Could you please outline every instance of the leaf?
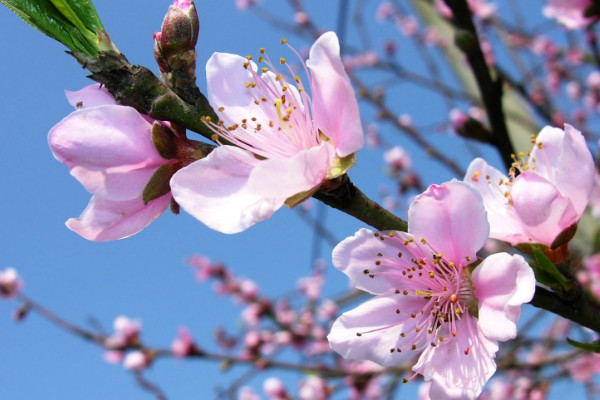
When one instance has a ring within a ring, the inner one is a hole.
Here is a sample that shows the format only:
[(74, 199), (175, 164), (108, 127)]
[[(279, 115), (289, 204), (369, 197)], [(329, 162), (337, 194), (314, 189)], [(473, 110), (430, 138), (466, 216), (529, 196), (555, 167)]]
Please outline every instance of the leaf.
[(7, 7), (30, 25), (50, 37), (60, 42), (73, 51), (89, 55), (97, 55), (99, 45), (98, 32), (103, 31), (103, 27), (91, 0), (0, 0)]
[(169, 183), (171, 178), (176, 171), (175, 165), (171, 164), (164, 164), (157, 169), (154, 173), (145, 187), (142, 194), (144, 204), (148, 204), (149, 202), (162, 196), (170, 192), (170, 185)]
[(569, 282), (543, 252), (540, 248), (536, 247), (532, 251), (537, 262), (532, 264), (531, 265), (534, 271), (536, 279), (538, 282), (546, 285), (554, 289), (565, 291), (569, 289)]
[(593, 352), (596, 353), (600, 353), (600, 342), (586, 343), (579, 342), (571, 339), (567, 337), (567, 342), (573, 346), (580, 349)]

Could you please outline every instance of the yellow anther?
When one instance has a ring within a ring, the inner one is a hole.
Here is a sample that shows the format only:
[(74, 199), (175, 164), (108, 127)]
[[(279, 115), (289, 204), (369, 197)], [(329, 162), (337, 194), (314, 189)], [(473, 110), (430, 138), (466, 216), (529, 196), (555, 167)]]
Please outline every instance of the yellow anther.
[(281, 40), (281, 44), (286, 44), (287, 43), (287, 39), (286, 38), (282, 38)]
[(251, 55), (247, 55), (246, 58), (248, 60), (252, 60), (252, 56)]
[(280, 64), (282, 64), (282, 65), (286, 63), (286, 59), (283, 57), (281, 57), (280, 60)]
[(221, 112), (225, 110), (225, 108), (223, 107), (219, 107), (218, 110), (219, 111)]
[(264, 57), (260, 56), (258, 59), (258, 62), (263, 62), (264, 61)]
[(266, 73), (268, 70), (268, 68), (266, 67), (264, 67), (261, 69), (262, 73)]
[(259, 52), (262, 54), (266, 53), (265, 52), (265, 48), (263, 47), (259, 49)]

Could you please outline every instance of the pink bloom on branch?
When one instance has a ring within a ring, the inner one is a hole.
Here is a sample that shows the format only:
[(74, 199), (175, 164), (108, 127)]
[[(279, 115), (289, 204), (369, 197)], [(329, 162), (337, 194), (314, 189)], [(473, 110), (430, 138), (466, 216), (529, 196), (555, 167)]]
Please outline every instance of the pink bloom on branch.
[(577, 29), (584, 28), (598, 18), (596, 17), (586, 17), (585, 14), (588, 9), (593, 6), (593, 0), (547, 0), (547, 4), (543, 9), (543, 13), (545, 17), (555, 19), (568, 29)]
[(69, 219), (66, 223), (67, 227), (88, 240), (99, 241), (106, 241), (124, 238), (139, 232), (164, 212), (170, 203), (170, 194), (166, 194), (145, 204), (142, 195), (143, 190), (156, 169), (167, 162), (158, 153), (154, 146), (151, 138), (152, 120), (130, 107), (118, 105), (108, 91), (98, 85), (90, 85), (77, 92), (66, 92), (69, 102), (78, 109), (69, 115), (49, 131), (48, 141), (55, 158), (66, 165), (73, 176), (93, 195), (87, 207), (79, 217)]
[[(477, 189), (482, 195), (490, 225), (490, 237), (512, 243), (534, 242), (550, 246), (562, 232), (576, 224), (583, 213), (589, 200), (594, 182), (595, 170), (592, 157), (582, 134), (570, 125), (565, 124), (565, 129), (546, 127), (540, 132), (527, 160), (520, 153), (520, 160), (515, 161), (508, 177), (479, 158), (473, 161), (466, 172), (465, 181)], [(516, 168), (522, 172), (518, 176), (514, 177)]]
[(521, 256), (498, 253), (487, 258), (472, 270), (478, 260), (476, 255), (488, 238), (489, 227), (480, 195), (466, 183), (451, 182), (439, 186), (433, 185), (411, 203), (408, 213), (409, 233), (391, 231), (375, 233), (363, 228), (339, 244), (333, 251), (333, 264), (352, 279), (356, 288), (377, 296), (336, 319), (328, 338), (332, 349), (348, 359), (370, 360), (384, 366), (398, 365), (421, 354), (413, 370), (432, 382), (429, 395), (433, 399), (458, 398), (475, 399), (496, 369), (494, 359), (498, 346), (497, 342), (515, 338), (522, 304), (531, 300), (535, 286), (534, 273)]
[(23, 285), (21, 280), (17, 272), (14, 268), (8, 268), (3, 271), (0, 271), (0, 298), (8, 299), (13, 297), (17, 295), (20, 291)]
[[(269, 217), (284, 204), (292, 207), (313, 194), (325, 180), (342, 175), (354, 164), (354, 153), (363, 146), (364, 140), (358, 107), (351, 84), (342, 64), (338, 39), (333, 31), (322, 35), (312, 47), (305, 68), (308, 78), (307, 87), (298, 75), (293, 78), (298, 87), (291, 83), (268, 62), (266, 67), (259, 68), (255, 63), (237, 55), (215, 52), (206, 65), (208, 99), (221, 118), (219, 124), (206, 121), (224, 142), (234, 144), (219, 146), (206, 157), (178, 171), (171, 180), (172, 194), (182, 208), (211, 228), (224, 233), (237, 233)], [(268, 56), (262, 54), (258, 62), (268, 61)], [(308, 95), (306, 89), (310, 89), (312, 100)]]

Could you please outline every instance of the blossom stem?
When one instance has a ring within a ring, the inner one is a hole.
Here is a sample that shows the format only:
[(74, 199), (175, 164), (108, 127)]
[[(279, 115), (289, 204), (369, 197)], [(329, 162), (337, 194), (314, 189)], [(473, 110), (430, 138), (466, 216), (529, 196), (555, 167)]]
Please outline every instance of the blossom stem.
[(445, 0), (446, 4), (452, 9), (454, 17), (453, 21), (456, 27), (455, 40), (456, 44), (465, 54), (473, 72), (493, 131), (491, 142), (498, 150), (508, 169), (512, 164), (511, 154), (515, 152), (509, 136), (502, 104), (502, 81), (498, 79), (494, 80), (492, 78), (482, 50), (469, 6), (465, 0)]
[(408, 223), (390, 212), (374, 201), (369, 198), (356, 187), (353, 184), (347, 174), (345, 174), (337, 178), (325, 182), (320, 189), (313, 197), (332, 207), (344, 212), (364, 222), (378, 230), (394, 230), (406, 232), (408, 228)]
[(541, 308), (561, 316), (597, 332), (600, 332), (600, 311), (597, 305), (592, 304), (586, 297), (583, 291), (578, 292), (573, 299), (566, 300), (561, 298), (555, 293), (538, 286), (534, 296), (530, 304), (536, 307)]
[(71, 53), (81, 65), (92, 73), (90, 77), (94, 80), (104, 85), (119, 103), (133, 107), (138, 111), (159, 120), (168, 120), (200, 134), (208, 139), (212, 138), (213, 133), (201, 119), (202, 116), (208, 116), (216, 122), (218, 118), (205, 97), (199, 90), (192, 90), (184, 100), (179, 96), (149, 70), (144, 67), (130, 64), (123, 54), (110, 51), (101, 52), (96, 56), (88, 56), (81, 53)]

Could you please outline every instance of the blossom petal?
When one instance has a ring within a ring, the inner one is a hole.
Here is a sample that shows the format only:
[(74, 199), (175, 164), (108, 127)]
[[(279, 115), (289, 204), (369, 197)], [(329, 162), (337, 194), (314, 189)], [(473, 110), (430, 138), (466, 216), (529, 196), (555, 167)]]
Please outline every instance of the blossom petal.
[[(414, 356), (410, 348), (412, 344), (421, 345), (413, 342), (417, 319), (409, 317), (411, 313), (419, 313), (425, 302), (421, 299), (399, 296), (393, 293), (378, 296), (341, 315), (334, 323), (328, 336), (329, 343), (332, 349), (347, 359), (358, 360), (371, 360), (383, 366), (389, 366), (396, 365)], [(406, 333), (405, 337), (401, 337), (400, 333)], [(405, 349), (399, 353), (397, 349)], [(396, 310), (402, 310), (399, 315)]]
[(86, 239), (93, 241), (107, 241), (125, 238), (137, 233), (143, 229), (162, 214), (170, 204), (170, 193), (158, 198), (145, 205), (141, 197), (132, 200), (120, 201), (113, 201), (97, 196), (93, 196), (88, 205), (79, 218), (71, 218), (66, 223), (67, 227)]
[(343, 157), (353, 153), (364, 146), (364, 138), (359, 110), (353, 88), (347, 75), (340, 57), (340, 48), (338, 38), (334, 32), (327, 32), (319, 37), (310, 49), (309, 58), (306, 63), (311, 72), (311, 88), (313, 99), (314, 120), (321, 131), (333, 141), (339, 156)]
[(268, 218), (283, 205), (285, 198), (266, 198), (250, 191), (248, 185), (249, 177), (256, 165), (261, 162), (248, 152), (232, 146), (220, 146), (213, 150), (207, 157), (197, 161), (176, 172), (170, 183), (173, 196), (183, 209), (212, 229), (225, 233), (235, 233), (243, 231), (258, 222)]
[(458, 266), (465, 265), (475, 259), (477, 251), (482, 248), (488, 238), (489, 227), (482, 199), (477, 191), (464, 182), (453, 181), (440, 185), (432, 185), (423, 193), (415, 198), (408, 209), (409, 232), (419, 238), (425, 238), (435, 251), (442, 254), (446, 260), (453, 262)]
[(312, 189), (320, 185), (325, 178), (329, 167), (332, 163), (335, 156), (335, 151), (329, 143), (322, 143), (321, 145), (300, 152), (289, 158), (276, 158), (264, 160), (255, 166), (250, 176), (249, 185), (251, 192), (266, 197), (282, 197), (287, 198), (299, 193)]
[[(408, 245), (403, 244), (406, 240), (413, 239), (410, 235), (399, 232), (373, 232), (367, 229), (361, 229), (352, 237), (346, 238), (334, 248), (332, 256), (333, 260), (333, 265), (347, 275), (352, 281), (355, 288), (374, 294), (382, 294), (392, 289), (413, 288), (415, 283), (411, 282), (412, 274), (407, 276), (406, 271), (410, 271), (414, 266), (413, 259), (427, 258), (431, 256), (431, 250), (419, 241), (413, 241)], [(427, 286), (423, 285), (422, 290), (428, 290)]]
[(103, 106), (83, 109), (72, 113), (51, 129), (48, 139), (52, 151), (56, 159), (66, 164), (73, 176), (90, 192), (111, 200), (128, 200), (138, 198), (156, 168), (165, 162), (156, 151), (151, 140), (151, 125), (133, 108), (114, 105)]
[(116, 105), (117, 103), (114, 98), (105, 87), (99, 84), (91, 84), (78, 91), (71, 91), (65, 90), (65, 94), (69, 103), (75, 108), (80, 109), (106, 105)]
[(478, 301), (479, 312), (478, 317), (478, 326), (489, 339), (504, 341), (517, 337), (517, 324), (521, 311), (521, 305), (532, 300), (535, 289), (536, 280), (532, 269), (520, 255), (510, 255), (506, 253), (497, 253), (488, 257), (473, 271), (472, 278), (474, 289), (474, 294)]
[(469, 166), (464, 179), (466, 183), (478, 190), (482, 197), (490, 228), (489, 237), (513, 243), (527, 242), (529, 238), (524, 232), (517, 216), (505, 195), (511, 189), (507, 185), (509, 182), (508, 178), (495, 168), (491, 166), (484, 160), (480, 158), (476, 158)]
[(593, 160), (583, 135), (571, 125), (565, 124), (564, 132), (557, 128), (545, 127), (540, 133), (537, 138), (538, 145), (535, 146), (530, 157), (532, 165), (535, 165), (535, 172), (552, 182), (563, 196), (570, 198), (576, 212), (580, 217), (588, 203), (594, 183), (595, 169)]
[(534, 242), (550, 245), (560, 233), (578, 220), (578, 216), (571, 203), (569, 198), (563, 197), (553, 184), (534, 172), (526, 171), (517, 177), (513, 184), (511, 195), (514, 209), (522, 224), (525, 231)]
[(475, 318), (467, 315), (456, 323), (457, 336), (435, 347), (428, 347), (421, 355), (413, 370), (423, 375), (424, 379), (433, 381), (429, 393), (431, 400), (446, 399), (476, 399), (486, 383), (496, 370), (494, 359), (498, 348), (497, 341), (486, 338), (477, 326)]
[[(210, 57), (206, 65), (207, 90), (209, 102), (214, 109), (219, 110), (219, 116), (227, 126), (239, 123), (244, 119), (255, 118), (266, 127), (268, 126), (269, 116), (264, 113), (262, 104), (255, 105), (256, 89), (247, 86), (248, 82), (254, 81), (251, 71), (256, 71), (257, 67), (255, 63), (235, 54), (221, 53), (216, 52)], [(245, 63), (248, 67), (244, 68)]]

